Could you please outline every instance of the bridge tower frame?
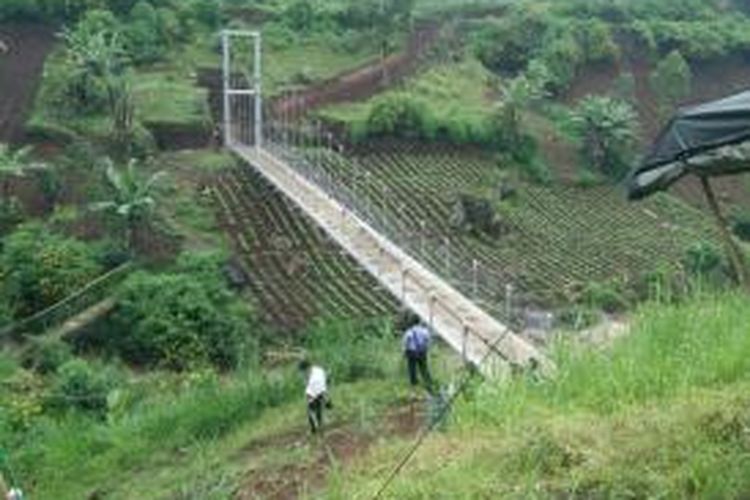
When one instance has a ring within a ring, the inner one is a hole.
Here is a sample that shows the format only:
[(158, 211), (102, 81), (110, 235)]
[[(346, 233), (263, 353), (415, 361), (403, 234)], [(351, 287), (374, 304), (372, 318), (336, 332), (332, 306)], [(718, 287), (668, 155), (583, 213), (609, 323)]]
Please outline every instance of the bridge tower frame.
[[(263, 111), (262, 76), (262, 34), (258, 31), (230, 30), (221, 30), (222, 48), (223, 111), (223, 134), (225, 147), (231, 147), (233, 143), (233, 98), (242, 97), (250, 97), (254, 100), (253, 113), (253, 144), (258, 152), (263, 146), (263, 124), (264, 120)], [(233, 80), (232, 57), (235, 51), (235, 46), (233, 42), (238, 39), (250, 39), (253, 43), (253, 62), (252, 79), (244, 84), (236, 86)]]

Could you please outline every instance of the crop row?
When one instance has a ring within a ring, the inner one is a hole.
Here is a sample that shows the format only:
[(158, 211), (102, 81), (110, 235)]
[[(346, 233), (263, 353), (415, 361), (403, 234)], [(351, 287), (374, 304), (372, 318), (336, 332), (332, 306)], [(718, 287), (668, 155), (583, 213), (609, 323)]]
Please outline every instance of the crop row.
[(323, 316), (352, 317), (366, 317), (379, 316), (395, 311), (396, 303), (345, 255), (310, 221), (264, 181), (248, 169), (237, 169), (219, 176), (213, 190), (216, 203), (250, 278), (251, 291), (258, 302), (268, 321), (287, 329), (297, 329), (304, 326), (313, 318)]
[(371, 218), (399, 244), (405, 247), (431, 267), (453, 281), (470, 281), (472, 276), (466, 272), (474, 261), (480, 265), (479, 281), (492, 277), (491, 284), (473, 283), (490, 302), (502, 298), (503, 283), (512, 283), (531, 302), (545, 302), (587, 282), (618, 278), (633, 279), (660, 264), (677, 262), (688, 244), (698, 238), (711, 237), (711, 231), (703, 227), (699, 218), (693, 216), (689, 224), (677, 222), (688, 218), (685, 210), (672, 206), (670, 212), (663, 210), (663, 200), (631, 205), (620, 194), (609, 188), (583, 189), (558, 186), (548, 187), (519, 184), (517, 199), (505, 219), (512, 229), (509, 235), (497, 238), (471, 236), (457, 232), (450, 222), (456, 195), (465, 192), (487, 192), (487, 183), (497, 167), (493, 161), (479, 154), (413, 149), (406, 151), (391, 147), (371, 151), (354, 158), (346, 158), (329, 152), (311, 151), (308, 157), (327, 173), (339, 195), (355, 200), (364, 216)]

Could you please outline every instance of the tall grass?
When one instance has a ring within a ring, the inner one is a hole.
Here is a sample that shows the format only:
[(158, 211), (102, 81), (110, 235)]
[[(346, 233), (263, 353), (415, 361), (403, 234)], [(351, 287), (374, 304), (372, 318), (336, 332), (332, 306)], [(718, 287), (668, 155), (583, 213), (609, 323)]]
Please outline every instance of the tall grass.
[(71, 413), (60, 419), (47, 418), (36, 423), (12, 456), (14, 465), (22, 484), (34, 486), (32, 492), (35, 498), (84, 498), (94, 490), (107, 484), (112, 478), (128, 474), (128, 470), (151, 466), (158, 460), (169, 460), (176, 452), (197, 442), (220, 438), (245, 423), (259, 417), (264, 410), (280, 405), (300, 395), (299, 381), (294, 373), (281, 373), (274, 376), (266, 376), (256, 372), (248, 372), (228, 382), (211, 376), (181, 393), (150, 398), (124, 416), (114, 421), (95, 421), (81, 414)]
[(506, 385), (485, 384), (482, 390), (488, 392), (479, 405), (479, 412), (491, 420), (517, 418), (531, 405), (543, 405), (556, 411), (581, 410), (609, 413), (635, 405), (680, 395), (698, 388), (708, 388), (750, 379), (750, 310), (746, 296), (736, 295), (702, 295), (680, 305), (651, 304), (643, 308), (632, 321), (632, 331), (607, 350), (580, 349), (569, 344), (559, 346), (556, 355), (559, 372), (553, 381), (540, 382), (530, 379), (518, 379)]
[[(605, 350), (595, 351), (569, 344), (559, 347), (556, 354), (559, 372), (554, 379), (519, 378), (509, 382), (487, 381), (460, 401), (453, 414), (456, 423), (444, 434), (437, 434), (428, 439), (388, 488), (385, 498), (747, 498), (750, 493), (750, 312), (746, 295), (698, 296), (681, 305), (647, 305), (633, 320), (633, 331)], [(367, 498), (382, 485), (384, 464), (396, 464), (403, 456), (405, 444), (396, 440), (378, 449), (355, 473), (330, 486), (329, 498)]]

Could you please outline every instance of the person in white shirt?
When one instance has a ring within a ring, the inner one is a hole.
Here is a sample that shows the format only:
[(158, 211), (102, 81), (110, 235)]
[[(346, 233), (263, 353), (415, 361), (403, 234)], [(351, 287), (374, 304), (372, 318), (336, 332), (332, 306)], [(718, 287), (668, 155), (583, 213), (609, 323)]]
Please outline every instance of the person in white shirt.
[(299, 368), (307, 375), (307, 383), (305, 393), (307, 404), (307, 413), (311, 431), (314, 434), (321, 430), (323, 423), (323, 407), (330, 408), (331, 406), (327, 393), (327, 377), (324, 369), (316, 365), (311, 365), (309, 361), (305, 360), (300, 362)]

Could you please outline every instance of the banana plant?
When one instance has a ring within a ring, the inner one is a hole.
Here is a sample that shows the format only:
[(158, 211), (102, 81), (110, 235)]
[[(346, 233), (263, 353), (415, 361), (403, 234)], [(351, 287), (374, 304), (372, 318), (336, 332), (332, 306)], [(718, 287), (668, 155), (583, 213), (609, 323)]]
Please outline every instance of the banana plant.
[(166, 174), (162, 171), (146, 176), (141, 173), (136, 160), (131, 159), (124, 168), (118, 168), (111, 160), (107, 158), (105, 172), (108, 183), (112, 189), (113, 197), (109, 200), (96, 203), (90, 207), (95, 211), (100, 211), (112, 213), (124, 222), (126, 230), (126, 238), (130, 252), (135, 253), (136, 247), (135, 235), (139, 225), (147, 223), (153, 214), (156, 201), (154, 194), (154, 189), (157, 184)]

